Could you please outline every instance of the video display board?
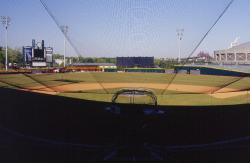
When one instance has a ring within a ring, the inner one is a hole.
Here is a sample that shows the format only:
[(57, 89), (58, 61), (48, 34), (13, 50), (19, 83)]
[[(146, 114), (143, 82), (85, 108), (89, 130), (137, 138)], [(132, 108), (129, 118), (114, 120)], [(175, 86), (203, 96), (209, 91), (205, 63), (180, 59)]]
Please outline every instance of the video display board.
[(32, 47), (23, 47), (23, 55), (25, 63), (29, 63), (32, 62)]
[(33, 49), (33, 57), (32, 61), (45, 61), (45, 54), (44, 49)]

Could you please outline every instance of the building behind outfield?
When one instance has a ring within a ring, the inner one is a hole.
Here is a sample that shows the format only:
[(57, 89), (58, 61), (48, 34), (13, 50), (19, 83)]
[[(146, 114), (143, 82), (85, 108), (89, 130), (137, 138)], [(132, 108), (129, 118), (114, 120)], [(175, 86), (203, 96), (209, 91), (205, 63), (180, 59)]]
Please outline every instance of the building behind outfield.
[(215, 62), (220, 64), (223, 65), (250, 65), (250, 42), (247, 42), (230, 48), (229, 49), (219, 50), (214, 51), (214, 56)]
[(117, 67), (130, 68), (136, 67), (145, 68), (150, 68), (154, 67), (154, 57), (117, 57), (116, 59), (116, 63)]
[(179, 65), (175, 66), (175, 72), (178, 73), (184, 73), (191, 74), (195, 72), (196, 73), (207, 75), (218, 75), (229, 76), (246, 77), (250, 77), (250, 42), (246, 42), (246, 43), (241, 44), (227, 49), (214, 51), (214, 58), (212, 62), (203, 64), (193, 64)]
[(111, 63), (74, 63), (69, 65), (65, 68), (68, 70), (83, 71), (101, 71), (110, 70), (110, 69), (112, 70), (117, 68), (115, 64)]

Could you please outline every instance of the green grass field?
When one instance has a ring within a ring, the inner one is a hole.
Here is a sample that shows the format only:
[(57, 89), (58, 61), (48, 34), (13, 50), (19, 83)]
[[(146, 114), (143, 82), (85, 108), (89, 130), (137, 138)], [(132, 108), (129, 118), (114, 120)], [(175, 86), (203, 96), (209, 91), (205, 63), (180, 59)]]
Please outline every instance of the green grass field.
[[(219, 88), (228, 85), (227, 88), (238, 90), (248, 90), (250, 86), (250, 78), (244, 78), (230, 85), (230, 83), (239, 79), (238, 77), (213, 76), (199, 75), (186, 75), (180, 74), (176, 75), (173, 81), (174, 74), (140, 73), (63, 73), (57, 74), (32, 74), (0, 75), (0, 87), (4, 87), (16, 89), (28, 89), (39, 86), (50, 88), (52, 89), (56, 86), (60, 86), (83, 83), (84, 84), (91, 84), (95, 83), (101, 85), (107, 83), (133, 83), (156, 84), (166, 84), (172, 81), (172, 84), (183, 85), (190, 85), (190, 90), (194, 86), (206, 86)], [(217, 98), (212, 96), (208, 93), (189, 93), (187, 92), (170, 90), (164, 91), (164, 89), (151, 89), (157, 96), (159, 105), (226, 105), (248, 103), (250, 102), (250, 98), (247, 91), (244, 95), (239, 95), (227, 98)], [(110, 102), (113, 95), (119, 88), (109, 89), (105, 89), (69, 92), (58, 92), (57, 95), (62, 96), (84, 99), (88, 100), (103, 101)], [(136, 98), (136, 103), (147, 103), (147, 100), (143, 97)], [(129, 102), (129, 99), (125, 97), (121, 98), (118, 102), (125, 103)]]

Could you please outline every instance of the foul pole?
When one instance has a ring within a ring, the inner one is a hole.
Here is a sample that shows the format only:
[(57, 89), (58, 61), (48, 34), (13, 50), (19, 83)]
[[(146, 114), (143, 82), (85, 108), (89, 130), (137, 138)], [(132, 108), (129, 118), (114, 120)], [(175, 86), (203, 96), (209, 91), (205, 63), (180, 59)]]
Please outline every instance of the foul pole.
[(10, 17), (8, 16), (1, 16), (1, 21), (5, 28), (5, 68), (7, 72), (8, 69), (8, 27), (10, 24)]
[(63, 26), (61, 26), (61, 30), (63, 31), (64, 35), (64, 68), (66, 65), (66, 38), (68, 31), (68, 29), (69, 27), (65, 25)]
[(178, 49), (179, 53), (178, 58), (178, 63), (181, 63), (181, 42), (183, 38), (184, 29), (177, 29), (176, 32), (177, 30), (178, 44)]

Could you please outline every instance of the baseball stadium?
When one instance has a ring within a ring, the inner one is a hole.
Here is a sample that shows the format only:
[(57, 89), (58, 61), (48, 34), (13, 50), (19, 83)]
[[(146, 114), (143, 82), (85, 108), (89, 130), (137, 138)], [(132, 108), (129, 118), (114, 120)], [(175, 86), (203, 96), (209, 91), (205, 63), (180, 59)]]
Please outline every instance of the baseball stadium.
[[(180, 2), (148, 0), (129, 1), (75, 1), (75, 2), (39, 0), (32, 5), (37, 12), (33, 11), (35, 17), (40, 8), (43, 19), (36, 19), (37, 21), (49, 19), (50, 23), (40, 24), (42, 29), (48, 29), (40, 35), (45, 38), (50, 30), (48, 38), (51, 42), (46, 48), (46, 41), (37, 42), (33, 38), (31, 46), (23, 46), (22, 50), (23, 64), (18, 68), (9, 64), (14, 57), (7, 59), (8, 49), (7, 43), (5, 50), (5, 63), (0, 72), (0, 162), (63, 162), (67, 163), (78, 162), (154, 162), (193, 163), (250, 162), (250, 138), (250, 42), (245, 38), (244, 43), (232, 42), (230, 47), (222, 50), (220, 42), (231, 39), (226, 37), (231, 32), (218, 28), (231, 23), (233, 18), (239, 22), (243, 20), (233, 17), (227, 20), (227, 14), (232, 15), (241, 11), (237, 7), (249, 8), (249, 2), (239, 2), (232, 0), (227, 0), (213, 4), (209, 1)], [(64, 41), (64, 56), (60, 58), (54, 58), (59, 38), (62, 34)], [(213, 57), (194, 56), (197, 51), (210, 45), (213, 50)], [(17, 6), (5, 1), (10, 5), (9, 9), (18, 8), (16, 12), (25, 13), (22, 9), (26, 6), (19, 1)], [(177, 30), (177, 42), (172, 41), (175, 36), (171, 33), (164, 33), (165, 28)], [(185, 41), (183, 35), (184, 29), (174, 29), (182, 23), (189, 38)], [(9, 26), (9, 17), (3, 17), (7, 38), (7, 30)], [(209, 35), (216, 36), (216, 28), (223, 38), (216, 37), (209, 40)], [(104, 56), (100, 62), (93, 61), (99, 53)], [(110, 62), (103, 62), (110, 52)], [(69, 58), (65, 57), (67, 51), (73, 54)], [(38, 33), (34, 27), (34, 35), (40, 39)], [(168, 38), (167, 45), (161, 43), (167, 40), (161, 38)], [(70, 28), (64, 24), (72, 22)], [(87, 52), (91, 57), (83, 57)], [(24, 20), (16, 14), (17, 19)], [(170, 58), (164, 59), (163, 54)], [(70, 11), (66, 14), (64, 8)], [(26, 27), (21, 23), (20, 28)], [(178, 44), (178, 48), (172, 48)]]

